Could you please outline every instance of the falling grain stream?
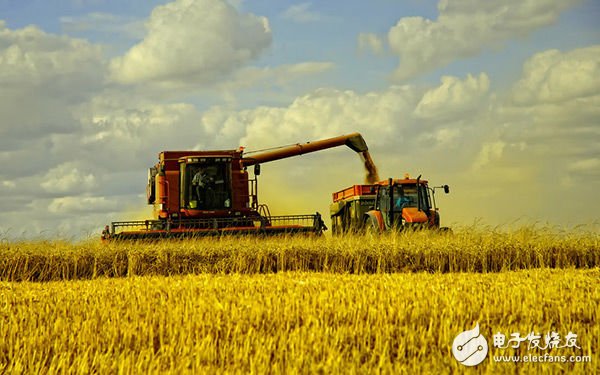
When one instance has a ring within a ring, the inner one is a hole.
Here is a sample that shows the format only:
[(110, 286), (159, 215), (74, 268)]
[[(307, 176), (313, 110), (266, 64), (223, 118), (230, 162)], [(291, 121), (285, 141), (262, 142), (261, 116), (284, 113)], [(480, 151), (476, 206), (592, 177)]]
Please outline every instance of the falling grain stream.
[(372, 184), (376, 183), (379, 179), (377, 168), (369, 152), (370, 151), (364, 151), (360, 153), (362, 159), (364, 163), (365, 171), (366, 169), (365, 183)]

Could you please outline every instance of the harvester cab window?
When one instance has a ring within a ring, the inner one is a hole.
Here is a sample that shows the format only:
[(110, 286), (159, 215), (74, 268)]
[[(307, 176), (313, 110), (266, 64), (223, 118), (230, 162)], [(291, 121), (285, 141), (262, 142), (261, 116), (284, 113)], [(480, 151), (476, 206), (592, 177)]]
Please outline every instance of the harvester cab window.
[(210, 210), (219, 209), (227, 209), (231, 207), (231, 193), (229, 173), (230, 163), (208, 159), (201, 163), (185, 164), (182, 181), (183, 199), (182, 206), (188, 209)]

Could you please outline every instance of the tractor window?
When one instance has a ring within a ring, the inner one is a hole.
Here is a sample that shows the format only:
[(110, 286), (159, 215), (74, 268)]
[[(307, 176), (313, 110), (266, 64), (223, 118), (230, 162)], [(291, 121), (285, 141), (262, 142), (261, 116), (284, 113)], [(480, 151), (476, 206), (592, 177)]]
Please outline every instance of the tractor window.
[[(404, 208), (409, 207), (420, 207), (421, 209), (426, 211), (429, 210), (429, 203), (427, 191), (423, 186), (420, 186), (420, 197), (417, 191), (417, 184), (411, 185), (398, 185), (394, 187), (394, 211), (400, 211)], [(420, 206), (418, 202), (419, 197), (421, 201), (420, 200)]]
[(387, 187), (381, 187), (379, 190), (379, 206), (381, 210), (387, 211), (389, 206), (389, 188)]
[(220, 209), (227, 209), (231, 208), (231, 193), (230, 170), (230, 163), (206, 159), (206, 161), (201, 163), (185, 164), (184, 170), (182, 183), (183, 187), (183, 198), (182, 206), (189, 209), (209, 210)]

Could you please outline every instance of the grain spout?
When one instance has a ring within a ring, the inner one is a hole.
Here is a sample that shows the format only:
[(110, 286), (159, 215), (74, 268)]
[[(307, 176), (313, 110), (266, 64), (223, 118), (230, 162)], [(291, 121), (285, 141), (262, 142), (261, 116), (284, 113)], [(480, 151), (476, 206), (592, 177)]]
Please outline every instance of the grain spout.
[(365, 181), (368, 184), (373, 184), (379, 180), (377, 168), (369, 152), (368, 151), (360, 152), (361, 158), (363, 161), (366, 172)]

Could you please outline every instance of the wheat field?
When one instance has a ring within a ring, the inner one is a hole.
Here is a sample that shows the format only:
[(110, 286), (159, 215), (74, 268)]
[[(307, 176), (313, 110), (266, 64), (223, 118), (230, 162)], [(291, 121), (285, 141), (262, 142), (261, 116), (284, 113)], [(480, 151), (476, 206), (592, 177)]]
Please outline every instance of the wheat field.
[[(474, 371), (489, 373), (599, 372), (600, 327), (598, 317), (600, 297), (599, 238), (595, 232), (574, 233), (524, 228), (514, 231), (464, 230), (447, 237), (422, 233), (400, 233), (379, 237), (309, 238), (220, 238), (152, 243), (125, 243), (5, 242), (1, 244), (0, 283), (0, 373), (449, 373), (467, 370), (451, 356), (454, 336), (479, 324), (490, 349), (488, 356)], [(497, 332), (577, 333), (579, 348), (552, 349), (551, 354), (589, 356), (588, 361), (575, 363), (503, 363), (492, 360), (496, 355), (546, 354), (539, 350), (493, 348), (492, 337)]]
[(360, 274), (367, 273), (418, 272), (495, 272), (539, 268), (571, 268), (586, 269), (600, 266), (600, 235), (598, 231), (564, 232), (525, 227), (513, 231), (467, 228), (450, 235), (415, 232), (392, 233), (382, 236), (306, 237), (215, 237), (190, 240), (166, 240), (159, 242), (130, 241), (103, 244), (96, 240), (74, 244), (60, 241), (14, 242), (0, 243), (0, 281), (49, 281), (149, 275), (176, 275), (206, 273), (237, 273), (248, 274), (290, 271), (311, 271)]

